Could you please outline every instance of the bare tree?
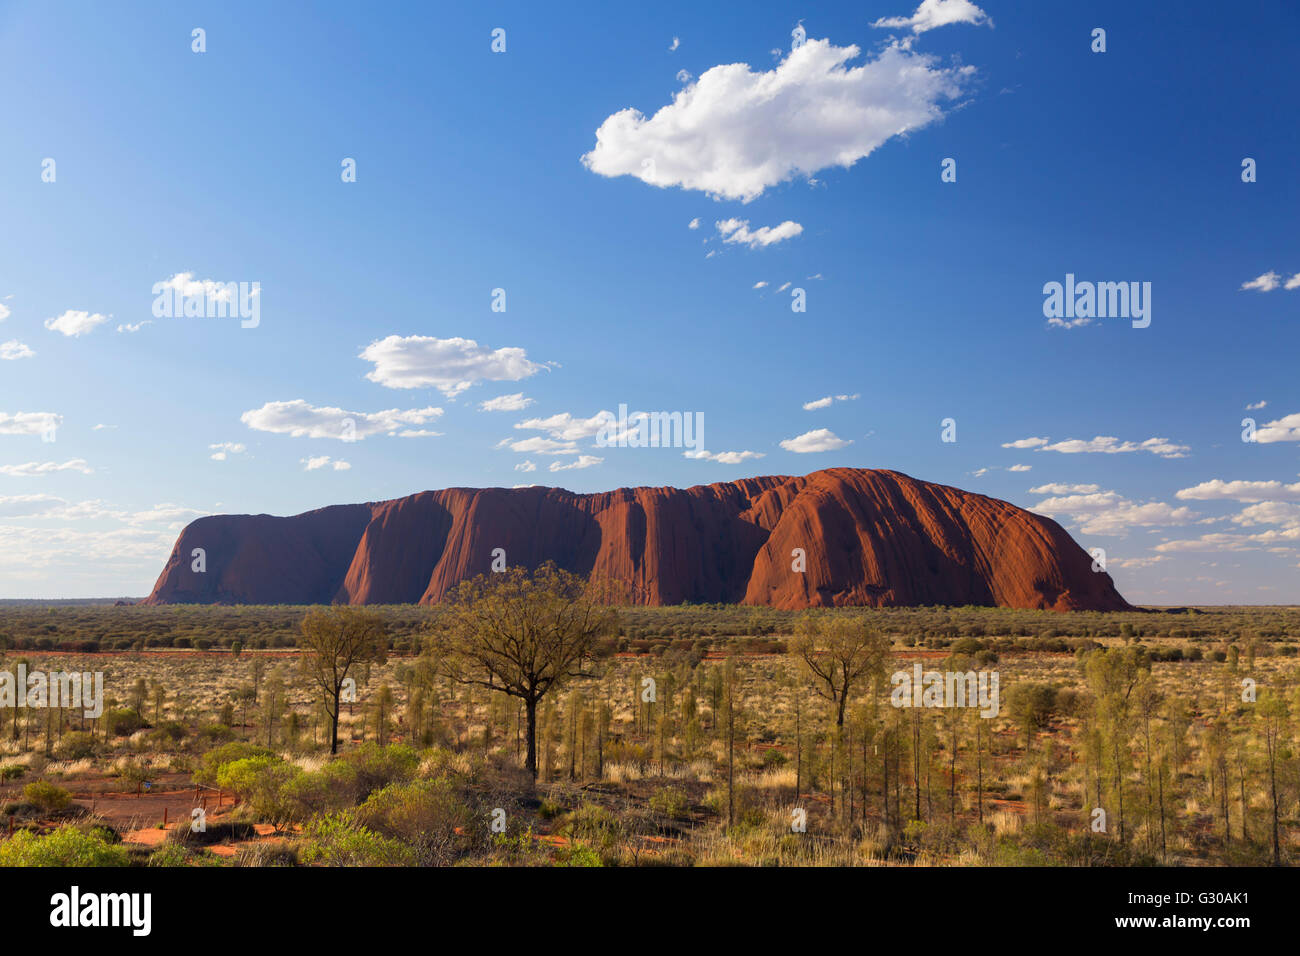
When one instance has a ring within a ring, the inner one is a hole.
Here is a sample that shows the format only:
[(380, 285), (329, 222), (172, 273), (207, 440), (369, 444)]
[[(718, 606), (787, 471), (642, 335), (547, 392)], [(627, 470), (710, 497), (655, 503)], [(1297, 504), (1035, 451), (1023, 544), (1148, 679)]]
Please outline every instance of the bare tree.
[(795, 657), (810, 678), (815, 692), (830, 702), (834, 711), (837, 730), (843, 728), (846, 706), (855, 686), (883, 676), (885, 660), (890, 646), (889, 639), (869, 629), (861, 622), (839, 615), (810, 614), (803, 617), (796, 626), (796, 634), (789, 644), (789, 653)]
[(337, 753), (340, 702), (345, 680), (353, 666), (366, 662), (384, 663), (388, 641), (386, 623), (378, 612), (364, 608), (336, 605), (327, 610), (311, 610), (302, 621), (299, 645), (304, 652), (301, 659), (303, 671), (322, 691), (322, 702), (330, 724), (331, 754)]
[(450, 594), (434, 620), (434, 644), (448, 676), (460, 683), (480, 686), (521, 699), (525, 710), (528, 771), (537, 778), (537, 705), (549, 691), (576, 677), (589, 676), (599, 648), (600, 638), (614, 631), (618, 616), (605, 602), (605, 595), (587, 581), (548, 562), (532, 572), (518, 567), (461, 582)]

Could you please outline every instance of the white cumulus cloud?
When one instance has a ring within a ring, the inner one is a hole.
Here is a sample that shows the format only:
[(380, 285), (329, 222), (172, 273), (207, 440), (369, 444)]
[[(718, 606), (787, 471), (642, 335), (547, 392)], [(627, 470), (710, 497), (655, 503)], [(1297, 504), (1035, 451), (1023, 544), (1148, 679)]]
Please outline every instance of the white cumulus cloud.
[(268, 402), (260, 408), (244, 412), (240, 421), (255, 430), (300, 437), (351, 440), (378, 434), (399, 435), (403, 437), (419, 437), (423, 432), (402, 431), (403, 426), (419, 426), (436, 419), (443, 414), (442, 408), (432, 407), (406, 410), (392, 409), (371, 413), (353, 412), (334, 407), (315, 407), (301, 399), (284, 402)]
[(581, 158), (588, 170), (606, 177), (630, 175), (657, 187), (679, 186), (722, 198), (752, 201), (769, 188), (800, 175), (809, 176), (826, 167), (850, 167), (889, 140), (930, 124), (943, 116), (942, 104), (959, 97), (974, 68), (943, 66), (937, 57), (914, 53), (896, 44), (858, 66), (848, 65), (861, 55), (858, 46), (837, 47), (827, 39), (808, 39), (771, 70), (754, 72), (745, 62), (713, 66), (650, 117), (631, 107), (608, 116), (596, 132), (596, 146)]
[(365, 347), (358, 356), (375, 366), (365, 377), (385, 387), (403, 389), (429, 387), (437, 388), (450, 398), (482, 381), (517, 381), (532, 375), (544, 367), (529, 360), (522, 348), (489, 349), (470, 339), (390, 335)]
[(335, 460), (328, 456), (313, 456), (315, 457), (304, 458), (300, 460), (304, 466), (304, 470), (309, 471), (319, 470), (329, 468), (335, 471), (341, 471), (348, 470), (352, 467), (349, 462), (342, 460)]
[(583, 454), (568, 464), (562, 464), (557, 461), (550, 463), (548, 471), (555, 472), (566, 470), (583, 469), (597, 465), (603, 462), (603, 458), (595, 456)]
[(1056, 452), (1066, 454), (1091, 453), (1111, 454), (1140, 452), (1148, 452), (1166, 458), (1182, 458), (1190, 450), (1189, 446), (1178, 445), (1165, 438), (1150, 438), (1140, 442), (1122, 441), (1112, 436), (1097, 436), (1092, 439), (1069, 439), (1053, 443), (1044, 438), (1033, 437), (1001, 444), (1006, 448)]
[(246, 449), (242, 443), (224, 442), (209, 445), (209, 449), (214, 452), (209, 458), (216, 461), (225, 461), (230, 455), (243, 453)]
[(976, 25), (987, 23), (992, 27), (992, 22), (986, 13), (969, 0), (923, 0), (910, 17), (880, 18), (871, 25), (877, 28), (910, 28), (915, 35), (944, 26), (961, 23)]
[(1264, 424), (1255, 431), (1255, 440), (1260, 443), (1270, 443), (1292, 441), (1300, 441), (1300, 413), (1294, 413)]
[(750, 231), (749, 220), (731, 219), (714, 222), (719, 234), (725, 243), (737, 243), (746, 245), (752, 248), (766, 247), (801, 234), (803, 230), (802, 224), (787, 220), (776, 226), (764, 226)]
[(79, 337), (90, 332), (95, 328), (108, 321), (108, 317), (98, 313), (91, 313), (87, 311), (68, 310), (57, 317), (46, 319), (44, 323), (45, 328), (62, 334), (69, 337)]
[(535, 400), (525, 397), (523, 392), (499, 396), (480, 403), (480, 409), (486, 411), (520, 411), (532, 405)]
[(747, 450), (743, 451), (731, 451), (712, 453), (705, 450), (683, 452), (685, 457), (691, 459), (709, 460), (724, 464), (738, 464), (748, 459), (755, 459), (764, 457), (764, 453)]
[(809, 431), (793, 438), (783, 440), (778, 444), (786, 450), (797, 453), (807, 453), (831, 451), (841, 449), (852, 443), (852, 440), (845, 440), (841, 439), (828, 429), (823, 428)]
[(58, 428), (62, 423), (62, 416), (55, 413), (44, 412), (24, 413), (0, 413), (0, 435), (15, 435), (38, 436)]
[(67, 471), (74, 471), (84, 474), (92, 474), (93, 470), (84, 459), (72, 459), (61, 463), (51, 462), (30, 462), (18, 465), (6, 465), (0, 466), (0, 474), (12, 477), (32, 477), (51, 473)]

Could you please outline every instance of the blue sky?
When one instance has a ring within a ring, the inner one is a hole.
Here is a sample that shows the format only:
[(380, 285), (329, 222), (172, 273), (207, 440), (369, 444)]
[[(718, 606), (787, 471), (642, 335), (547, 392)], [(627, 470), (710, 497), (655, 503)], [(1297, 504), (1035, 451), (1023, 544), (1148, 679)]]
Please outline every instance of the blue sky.
[[(1106, 549), (1109, 569), (1129, 600), (1152, 603), (1296, 603), (1300, 558), (1300, 398), (1297, 381), (1300, 244), (1295, 241), (1300, 144), (1280, 105), (1294, 100), (1298, 10), (1284, 2), (1246, 4), (1228, 19), (1212, 3), (1154, 5), (878, 0), (848, 4), (657, 4), (650, 8), (319, 4), (309, 13), (277, 4), (3, 4), (0, 18), (0, 598), (147, 594), (182, 523), (207, 512), (283, 514), (443, 487), (546, 483), (585, 493), (630, 485), (688, 485), (841, 466), (892, 468), (1050, 513), (1085, 547)], [(1151, 283), (1150, 326), (1110, 316), (1066, 327), (1044, 317), (1044, 284), (1077, 280)], [(599, 448), (592, 422), (619, 407), (703, 414), (705, 458), (674, 448)], [(169, 281), (203, 299), (204, 282), (259, 283), (258, 320), (154, 316), (155, 284)], [(361, 440), (342, 441), (341, 418), (360, 426)], [(944, 418), (956, 419), (956, 442), (940, 440)], [(1241, 181), (1244, 158), (1256, 160), (1256, 182)], [(940, 180), (944, 159), (956, 160), (956, 182)], [(356, 182), (343, 182), (343, 159), (356, 160)], [(505, 52), (491, 50), (493, 29), (505, 30)], [(1241, 440), (1248, 415), (1258, 441)]]

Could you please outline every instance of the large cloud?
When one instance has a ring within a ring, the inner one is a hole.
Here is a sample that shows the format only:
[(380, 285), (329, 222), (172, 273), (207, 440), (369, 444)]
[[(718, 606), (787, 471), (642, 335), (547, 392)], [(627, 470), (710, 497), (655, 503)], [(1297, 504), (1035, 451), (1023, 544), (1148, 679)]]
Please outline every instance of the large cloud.
[(480, 381), (517, 381), (534, 374), (544, 367), (527, 359), (525, 351), (520, 348), (502, 348), (494, 350), (479, 345), (476, 341), (463, 338), (440, 339), (435, 337), (390, 335), (369, 345), (361, 351), (360, 357), (376, 366), (365, 377), (387, 387), (400, 389), (435, 387), (451, 398)]
[(435, 407), (404, 410), (392, 409), (371, 413), (353, 412), (334, 407), (315, 407), (300, 399), (284, 402), (268, 402), (261, 407), (243, 413), (240, 420), (252, 429), (297, 437), (344, 439), (360, 439), (377, 434), (396, 434), (402, 437), (417, 437), (436, 433), (413, 430), (403, 426), (422, 425), (443, 415), (443, 409)]
[(649, 118), (631, 107), (608, 116), (596, 132), (596, 146), (581, 158), (587, 169), (606, 177), (631, 175), (658, 187), (679, 186), (724, 198), (751, 201), (770, 187), (799, 175), (809, 176), (826, 167), (849, 167), (892, 138), (933, 123), (943, 115), (940, 103), (959, 97), (974, 68), (940, 66), (938, 59), (893, 45), (858, 67), (846, 65), (861, 54), (857, 46), (838, 47), (824, 39), (809, 39), (771, 71), (755, 72), (745, 63), (724, 64), (709, 69)]

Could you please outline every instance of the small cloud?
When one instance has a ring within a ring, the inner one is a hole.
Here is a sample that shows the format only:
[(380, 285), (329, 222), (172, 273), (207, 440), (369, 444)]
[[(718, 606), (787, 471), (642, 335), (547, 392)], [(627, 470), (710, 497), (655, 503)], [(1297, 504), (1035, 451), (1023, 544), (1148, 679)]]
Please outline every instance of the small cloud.
[(1262, 400), (1255, 403), (1248, 404), (1245, 408), (1247, 410), (1259, 410), (1264, 408), (1268, 404), (1266, 400)]
[(1048, 318), (1048, 326), (1068, 329), (1086, 326), (1092, 323), (1092, 317), (1082, 317), (1069, 320), (1055, 317)]
[(1032, 469), (1032, 466), (1023, 464), (1017, 464), (1009, 467), (1008, 471), (1015, 472), (1026, 472)]
[(146, 320), (138, 323), (130, 324), (132, 323), (119, 324), (116, 328), (117, 333), (134, 333), (140, 331), (145, 325), (153, 324), (151, 320)]
[(776, 226), (763, 226), (751, 231), (749, 227), (749, 220), (731, 218), (715, 222), (715, 226), (724, 243), (739, 243), (754, 248), (766, 247), (800, 235), (803, 230), (802, 225), (788, 219)]
[(304, 466), (304, 470), (308, 471), (312, 471), (329, 468), (335, 471), (343, 471), (348, 470), (352, 467), (349, 462), (342, 460), (332, 460), (330, 456), (317, 456), (301, 459), (301, 462)]
[(764, 457), (764, 453), (755, 452), (747, 450), (743, 451), (731, 451), (716, 453), (701, 450), (684, 452), (684, 457), (691, 459), (715, 461), (724, 464), (738, 464), (748, 459), (755, 459)]
[(679, 37), (673, 36), (668, 52), (675, 52), (679, 48), (680, 42)]
[(1278, 273), (1274, 271), (1270, 271), (1241, 284), (1240, 290), (1252, 290), (1262, 292), (1269, 292), (1275, 290), (1280, 285), (1280, 277)]
[(811, 453), (837, 450), (845, 447), (853, 441), (841, 439), (828, 429), (823, 428), (809, 431), (794, 438), (783, 440), (779, 443), (782, 448), (788, 451), (796, 453)]
[(537, 467), (535, 463), (530, 460), (526, 460), (515, 465), (514, 470), (522, 472), (531, 472), (535, 471)]
[(0, 435), (15, 435), (38, 436), (62, 426), (62, 416), (56, 413), (46, 412), (20, 412), (11, 414), (0, 412)]
[(680, 69), (676, 75), (677, 81), (682, 84), (688, 84), (694, 79), (694, 75), (685, 69)]
[(549, 472), (557, 472), (565, 470), (583, 469), (597, 465), (603, 462), (604, 458), (584, 454), (567, 464), (562, 464), (558, 461), (552, 462), (549, 467)]
[(11, 315), (10, 309), (2, 304), (0, 304), (0, 322), (2, 322), (6, 319)]
[(500, 396), (481, 402), (479, 408), (484, 411), (521, 411), (535, 402), (532, 398), (526, 398), (522, 392)]
[(1028, 493), (1038, 495), (1042, 494), (1055, 496), (1068, 495), (1083, 495), (1094, 494), (1100, 490), (1100, 486), (1096, 484), (1082, 484), (1048, 483), (1030, 489)]
[(489, 349), (470, 339), (391, 335), (383, 339), (372, 341), (358, 355), (375, 366), (365, 377), (371, 381), (389, 388), (404, 389), (435, 387), (451, 398), (481, 381), (518, 381), (537, 373), (543, 366), (528, 359), (524, 350), (516, 347)]
[(944, 26), (961, 23), (976, 25), (986, 23), (991, 27), (993, 23), (986, 13), (969, 0), (923, 0), (910, 17), (880, 18), (871, 25), (876, 28), (910, 28), (916, 35)]
[(579, 454), (579, 449), (575, 441), (564, 441), (538, 436), (520, 440), (504, 439), (497, 444), (497, 448), (508, 448), (514, 452), (556, 455)]
[(694, 217), (688, 224), (688, 228), (692, 230), (698, 230), (701, 224), (701, 220), (700, 217)]
[(117, 428), (118, 426), (114, 424), (101, 424), (103, 423), (93, 426), (92, 431), (108, 430), (112, 430)]
[(767, 287), (769, 283), (765, 280), (761, 280), (756, 282), (752, 288), (756, 290), (761, 289)]
[(55, 318), (46, 319), (44, 323), (45, 328), (62, 334), (68, 337), (79, 337), (90, 332), (95, 328), (108, 321), (108, 317), (98, 313), (90, 313), (86, 311), (68, 310)]
[(854, 400), (860, 398), (860, 393), (850, 394), (829, 395), (822, 398), (804, 403), (802, 407), (805, 410), (816, 410), (828, 407), (834, 402), (844, 402)]
[(1284, 287), (1285, 290), (1293, 290), (1300, 287), (1300, 273), (1296, 273), (1286, 280)]
[[(396, 434), (404, 427), (424, 425), (440, 417), (444, 411), (437, 407), (403, 410), (391, 409), (373, 413), (354, 412), (335, 407), (315, 407), (300, 398), (292, 401), (267, 402), (261, 408), (245, 411), (240, 420), (251, 429), (296, 437), (331, 438), (348, 441), (378, 434)], [(402, 433), (404, 437), (415, 437), (409, 430)]]
[(220, 461), (226, 461), (229, 455), (242, 453), (246, 450), (244, 445), (240, 443), (225, 442), (209, 445), (209, 449), (214, 453), (210, 456), (211, 460)]
[(36, 353), (29, 347), (23, 343), (17, 340), (10, 340), (0, 344), (0, 360), (16, 360), (33, 357)]
[(50, 462), (30, 462), (18, 465), (6, 465), (0, 466), (0, 475), (5, 475), (11, 477), (33, 477), (56, 472), (73, 471), (88, 475), (94, 473), (84, 459), (72, 459), (62, 463)]

